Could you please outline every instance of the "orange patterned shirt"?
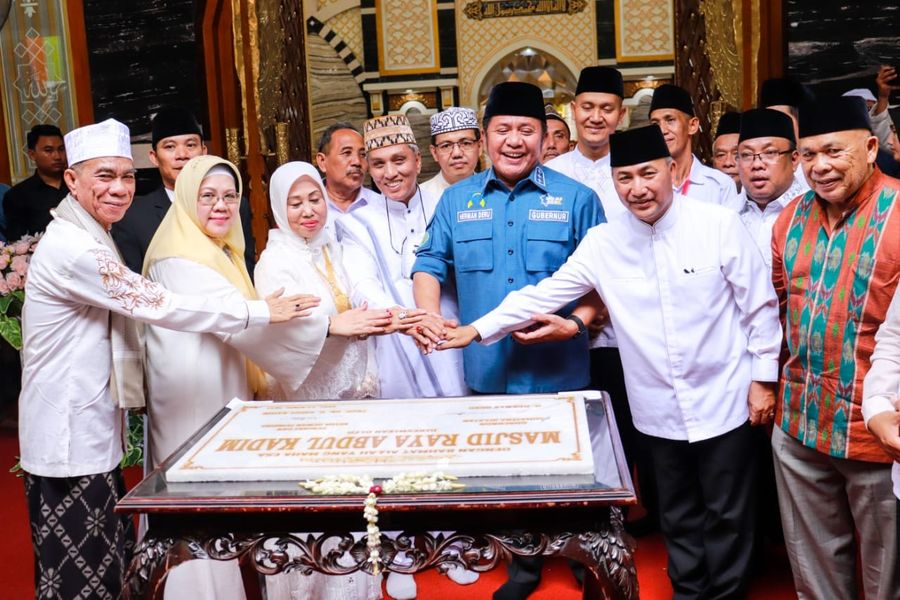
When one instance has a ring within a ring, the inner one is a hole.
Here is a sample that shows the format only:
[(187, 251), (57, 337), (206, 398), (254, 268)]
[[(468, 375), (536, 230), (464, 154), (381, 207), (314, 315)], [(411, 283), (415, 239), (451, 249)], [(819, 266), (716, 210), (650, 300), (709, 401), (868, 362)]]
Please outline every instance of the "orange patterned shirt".
[(861, 411), (863, 380), (869, 369), (875, 334), (885, 317), (900, 276), (900, 211), (896, 209), (900, 191), (900, 181), (883, 175), (877, 168), (858, 190), (848, 210), (833, 228), (828, 223), (822, 200), (810, 191), (787, 205), (774, 225), (772, 242), (773, 254), (773, 282), (779, 299), (784, 336), (779, 400), (776, 407), (776, 424), (807, 447), (835, 457), (886, 463), (891, 461), (866, 428)]

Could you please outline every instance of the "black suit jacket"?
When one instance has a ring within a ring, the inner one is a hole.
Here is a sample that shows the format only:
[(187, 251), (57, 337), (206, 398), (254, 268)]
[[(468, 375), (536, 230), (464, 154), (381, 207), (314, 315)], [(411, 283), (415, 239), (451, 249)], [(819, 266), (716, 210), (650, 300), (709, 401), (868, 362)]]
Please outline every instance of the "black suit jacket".
[[(144, 258), (151, 241), (162, 220), (171, 206), (165, 187), (161, 186), (147, 195), (135, 197), (132, 205), (121, 220), (113, 225), (111, 233), (129, 269), (138, 273), (142, 272)], [(255, 263), (255, 242), (252, 232), (251, 212), (248, 199), (243, 196), (239, 209), (245, 241), (245, 259), (249, 273), (252, 279)]]
[(35, 174), (9, 189), (3, 197), (2, 206), (6, 220), (5, 234), (7, 239), (11, 241), (17, 240), (27, 234), (43, 233), (52, 219), (49, 211), (55, 208), (68, 193), (68, 189), (64, 182), (58, 189), (44, 183), (36, 171)]

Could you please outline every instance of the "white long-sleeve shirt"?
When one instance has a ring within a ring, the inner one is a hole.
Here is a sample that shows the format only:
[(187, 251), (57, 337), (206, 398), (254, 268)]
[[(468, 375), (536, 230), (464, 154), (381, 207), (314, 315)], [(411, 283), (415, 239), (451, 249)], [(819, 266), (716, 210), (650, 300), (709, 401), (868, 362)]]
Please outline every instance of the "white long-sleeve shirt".
[(736, 185), (731, 177), (717, 170), (704, 165), (697, 156), (693, 155), (692, 165), (687, 178), (682, 184), (680, 188), (676, 188), (677, 193), (699, 200), (729, 208), (737, 212), (741, 211), (742, 205), (738, 197)]
[(238, 298), (229, 301), (174, 294), (134, 273), (113, 258), (109, 249), (83, 230), (65, 221), (51, 221), (30, 262), (23, 315), (23, 384), (19, 402), (19, 434), (22, 467), (29, 473), (49, 477), (69, 477), (109, 472), (120, 462), (123, 452), (123, 412), (114, 405), (109, 388), (112, 360), (109, 329), (110, 310), (144, 322), (181, 330), (239, 332), (249, 326), (267, 323), (270, 315), (265, 301), (248, 301)]
[[(551, 160), (545, 166), (561, 173), (593, 189), (600, 199), (607, 222), (627, 213), (627, 209), (619, 197), (612, 178), (609, 153), (597, 160), (593, 160), (585, 156), (576, 145), (574, 149)], [(617, 347), (616, 335), (614, 329), (611, 325), (606, 325), (590, 342), (590, 348), (607, 347)]]
[(753, 240), (763, 257), (764, 261), (771, 271), (772, 263), (771, 241), (773, 225), (786, 205), (798, 196), (809, 190), (804, 179), (799, 179), (795, 176), (791, 186), (779, 197), (768, 203), (763, 210), (758, 205), (747, 197), (745, 188), (739, 193), (739, 198), (743, 205), (740, 215), (742, 221), (747, 228)]
[(527, 323), (532, 314), (550, 312), (596, 288), (608, 308), (617, 334), (634, 425), (643, 433), (662, 438), (694, 442), (724, 434), (745, 422), (749, 416), (747, 402), (750, 381), (777, 381), (781, 333), (777, 301), (767, 269), (736, 212), (676, 195), (668, 212), (651, 227), (630, 214), (593, 228), (567, 261), (552, 277), (508, 295), (498, 308), (473, 323), (485, 343), (491, 343)]
[[(867, 425), (872, 417), (883, 412), (895, 412), (893, 401), (900, 393), (900, 293), (895, 293), (885, 317), (875, 336), (876, 345), (871, 357), (871, 366), (864, 380), (862, 408), (863, 417)], [(892, 470), (893, 489), (896, 497), (900, 500), (900, 463), (895, 461)]]

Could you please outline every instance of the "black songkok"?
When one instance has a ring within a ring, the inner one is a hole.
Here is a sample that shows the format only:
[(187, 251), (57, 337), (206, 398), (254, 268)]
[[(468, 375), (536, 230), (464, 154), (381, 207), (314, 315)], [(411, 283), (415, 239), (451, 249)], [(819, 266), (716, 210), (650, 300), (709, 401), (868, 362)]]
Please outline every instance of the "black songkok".
[(797, 108), (805, 104), (815, 101), (814, 95), (808, 87), (790, 78), (777, 78), (764, 81), (761, 87), (759, 107), (766, 108), (772, 106), (785, 105)]
[(168, 106), (160, 109), (153, 118), (151, 124), (151, 144), (155, 148), (159, 141), (165, 138), (180, 135), (196, 134), (202, 136), (202, 128), (193, 114), (185, 108), (177, 106)]
[(661, 131), (657, 124), (647, 126), (614, 133), (610, 137), (610, 167), (621, 167), (644, 163), (661, 158), (669, 158), (670, 154)]
[(576, 96), (582, 93), (606, 93), (616, 95), (624, 99), (624, 89), (623, 78), (620, 72), (615, 68), (603, 66), (592, 66), (582, 69), (579, 76), (576, 89)]
[(530, 117), (545, 122), (546, 118), (543, 95), (540, 88), (532, 84), (523, 82), (502, 82), (492, 88), (484, 110), (483, 123), (487, 123), (490, 118), (497, 115)]
[(653, 111), (660, 109), (676, 109), (694, 118), (693, 102), (687, 91), (678, 86), (670, 84), (663, 84), (654, 91), (651, 102), (649, 111), (652, 115)]
[(774, 110), (763, 108), (747, 110), (741, 116), (740, 133), (739, 142), (756, 138), (771, 137), (777, 137), (786, 139), (793, 144), (796, 144), (793, 123), (792, 119), (784, 113)]
[(736, 134), (740, 133), (741, 127), (741, 113), (730, 111), (725, 113), (720, 117), (715, 134), (715, 139), (722, 135), (732, 134)]
[(803, 138), (841, 131), (862, 129), (872, 132), (871, 124), (865, 100), (859, 97), (840, 96), (819, 101), (802, 106), (799, 113), (799, 136)]

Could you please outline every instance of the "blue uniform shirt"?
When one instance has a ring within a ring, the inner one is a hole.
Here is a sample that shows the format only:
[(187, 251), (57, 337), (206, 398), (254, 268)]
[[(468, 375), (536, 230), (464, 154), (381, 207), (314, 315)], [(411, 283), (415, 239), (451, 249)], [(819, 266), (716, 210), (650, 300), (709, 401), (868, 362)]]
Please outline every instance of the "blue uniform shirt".
[[(592, 226), (606, 221), (598, 196), (589, 188), (555, 171), (536, 165), (529, 177), (519, 181), (511, 191), (496, 178), (492, 169), (470, 177), (448, 188), (438, 204), (412, 270), (433, 275), (444, 285), (455, 278), (461, 323), (470, 323), (499, 305), (508, 293), (551, 276), (567, 259)], [(484, 393), (542, 393), (584, 388), (589, 382), (588, 336), (580, 336), (570, 341), (524, 346), (509, 337), (489, 347), (474, 343), (464, 350), (465, 380), (471, 389)], [(563, 308), (562, 314), (568, 314), (574, 306)]]

